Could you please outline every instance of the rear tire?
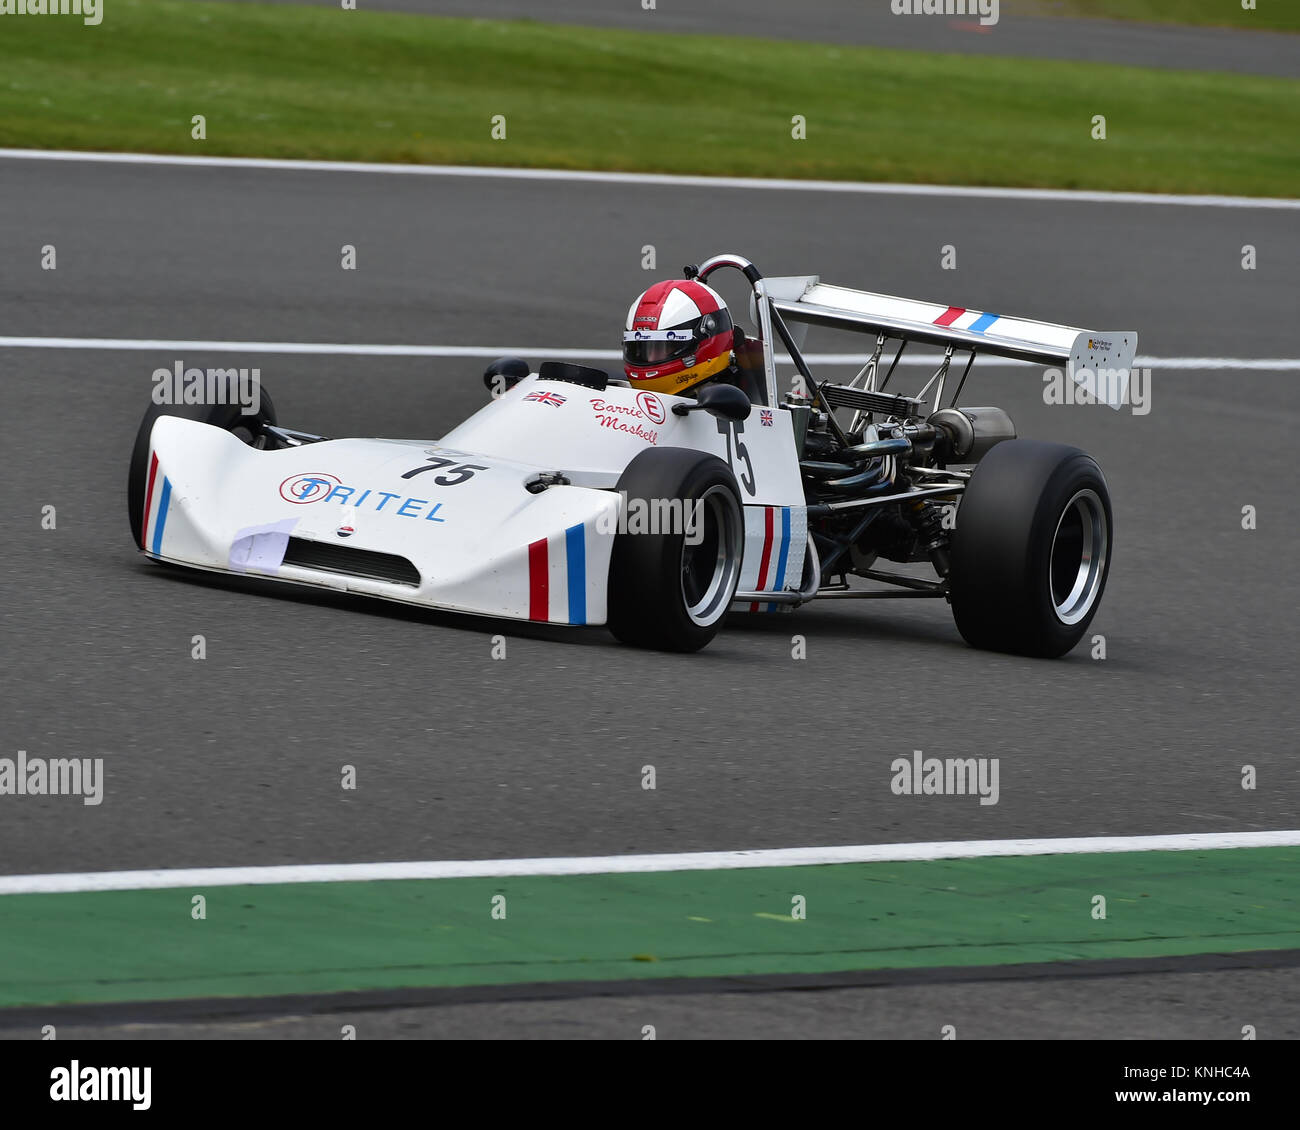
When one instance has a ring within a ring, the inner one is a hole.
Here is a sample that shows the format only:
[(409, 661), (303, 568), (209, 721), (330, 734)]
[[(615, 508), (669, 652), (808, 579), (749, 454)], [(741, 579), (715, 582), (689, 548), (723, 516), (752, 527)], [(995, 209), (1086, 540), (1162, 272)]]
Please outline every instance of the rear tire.
[(650, 533), (619, 532), (612, 553), (608, 598), (610, 631), (622, 642), (636, 646), (680, 652), (698, 651), (714, 637), (727, 613), (739, 581), (744, 541), (744, 518), (735, 478), (725, 462), (712, 455), (681, 448), (651, 449), (641, 452), (623, 472), (616, 489), (625, 492), (630, 514), (633, 503), (681, 499), (683, 517), (692, 513), (692, 504), (699, 503), (701, 530), (689, 545), (684, 530)]
[(172, 416), (212, 425), (230, 432), (251, 446), (264, 447), (267, 439), (264, 427), (276, 424), (275, 408), (266, 390), (262, 387), (259, 391), (259, 408), (256, 414), (244, 416), (239, 405), (151, 405), (145, 414), (137, 434), (130, 465), (128, 485), (128, 512), (134, 543), (140, 548), (143, 534), (145, 493), (147, 488), (152, 431), (156, 420), (163, 416)]
[(1017, 438), (995, 445), (976, 467), (958, 510), (950, 571), (952, 610), (961, 635), (974, 647), (1040, 657), (1059, 657), (1072, 649), (1087, 631), (1104, 592), (1113, 542), (1113, 519), (1108, 489), (1100, 468), (1092, 458), (1077, 448)]

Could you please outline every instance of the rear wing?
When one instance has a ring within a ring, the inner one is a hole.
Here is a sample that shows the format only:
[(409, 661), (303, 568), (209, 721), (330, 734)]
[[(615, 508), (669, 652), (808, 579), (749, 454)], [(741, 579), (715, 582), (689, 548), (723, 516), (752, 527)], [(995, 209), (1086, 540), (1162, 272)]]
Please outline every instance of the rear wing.
[[(1099, 399), (1117, 408), (1126, 394), (1127, 376), (1137, 353), (1137, 333), (1131, 330), (1097, 331), (855, 290), (823, 283), (816, 275), (764, 278), (760, 288), (783, 320), (873, 333), (888, 339), (927, 343), (951, 350), (969, 351), (971, 356), (990, 355), (1061, 367), (1079, 384), (1095, 393), (1101, 387)], [(1098, 372), (1123, 373), (1120, 379), (1097, 381)]]

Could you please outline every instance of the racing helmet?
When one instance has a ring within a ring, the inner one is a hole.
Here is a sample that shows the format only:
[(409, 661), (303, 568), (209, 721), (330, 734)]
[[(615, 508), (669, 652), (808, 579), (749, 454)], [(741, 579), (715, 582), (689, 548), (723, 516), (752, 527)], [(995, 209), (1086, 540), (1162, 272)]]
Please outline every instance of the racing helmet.
[(732, 321), (722, 297), (708, 286), (694, 280), (675, 279), (656, 283), (639, 296), (628, 310), (624, 335), (624, 368), (630, 387), (664, 393), (681, 393), (728, 368), (734, 338)]

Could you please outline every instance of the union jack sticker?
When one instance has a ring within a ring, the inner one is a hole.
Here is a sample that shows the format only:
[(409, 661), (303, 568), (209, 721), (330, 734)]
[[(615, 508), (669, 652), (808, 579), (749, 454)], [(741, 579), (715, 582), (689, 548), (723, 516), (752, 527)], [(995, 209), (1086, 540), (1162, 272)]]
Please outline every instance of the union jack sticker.
[(524, 398), (525, 401), (529, 401), (557, 406), (564, 404), (567, 398), (559, 394), (547, 391), (540, 391), (527, 394)]
[(773, 414), (771, 410), (761, 409), (760, 412), (760, 424), (764, 427), (769, 427), (773, 426)]

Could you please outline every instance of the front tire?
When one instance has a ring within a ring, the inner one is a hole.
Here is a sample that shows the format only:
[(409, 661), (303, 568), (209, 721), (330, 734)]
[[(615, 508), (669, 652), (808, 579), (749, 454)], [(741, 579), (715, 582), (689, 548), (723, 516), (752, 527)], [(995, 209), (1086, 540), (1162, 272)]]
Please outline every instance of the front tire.
[(244, 416), (239, 405), (165, 405), (152, 404), (145, 414), (137, 434), (131, 460), (128, 483), (128, 512), (134, 542), (137, 547), (142, 546), (145, 496), (147, 486), (153, 427), (159, 417), (174, 416), (215, 426), (230, 432), (252, 447), (264, 447), (267, 439), (265, 428), (276, 424), (275, 408), (266, 390), (259, 387), (258, 412)]
[[(705, 646), (717, 632), (728, 611), (740, 577), (744, 537), (743, 511), (734, 475), (723, 461), (712, 455), (681, 448), (649, 449), (640, 453), (623, 472), (616, 489), (626, 493), (630, 529), (616, 535), (610, 568), (608, 625), (616, 638), (629, 645), (689, 653)], [(634, 508), (638, 503), (642, 514), (663, 513), (654, 505), (681, 499), (680, 515), (685, 519), (693, 510), (699, 514), (700, 529), (688, 540), (685, 529), (635, 533)]]
[(1059, 657), (1072, 649), (1085, 634), (1099, 605), (1108, 575), (1113, 539), (1112, 507), (1105, 478), (1095, 460), (1077, 448), (1017, 438), (995, 445), (976, 467), (958, 510), (952, 546), (951, 595), (954, 618), (963, 637), (974, 647), (1040, 657)]

